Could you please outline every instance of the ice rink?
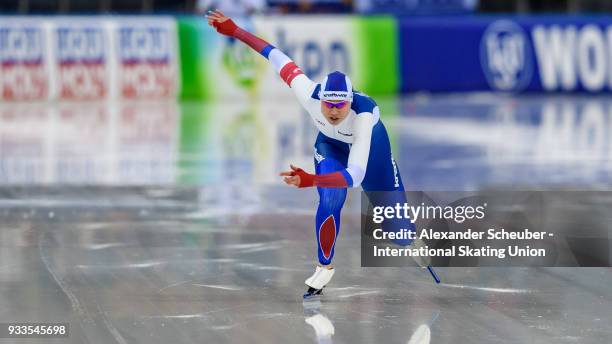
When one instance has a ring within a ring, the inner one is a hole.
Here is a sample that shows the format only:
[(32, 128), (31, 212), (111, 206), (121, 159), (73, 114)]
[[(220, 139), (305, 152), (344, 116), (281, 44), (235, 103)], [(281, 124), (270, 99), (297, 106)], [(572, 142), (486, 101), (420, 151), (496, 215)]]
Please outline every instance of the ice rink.
[[(299, 190), (283, 185), (277, 174), (291, 163), (312, 171), (312, 145), (317, 131), (293, 100), (259, 100), (212, 103), (82, 103), (38, 104), (0, 103), (0, 322), (70, 322), (69, 339), (0, 339), (0, 343), (416, 343), (612, 343), (612, 272), (611, 268), (438, 268), (444, 284), (435, 285), (428, 273), (417, 268), (360, 268), (359, 190), (350, 191), (335, 256), (336, 275), (319, 300), (303, 303), (304, 279), (312, 273), (316, 258), (314, 227), (315, 189)], [(408, 98), (377, 98), (406, 187), (411, 190), (476, 190), (480, 188), (602, 190), (609, 190), (612, 182), (612, 102), (609, 97), (518, 97), (477, 94), (438, 96), (419, 95)]]

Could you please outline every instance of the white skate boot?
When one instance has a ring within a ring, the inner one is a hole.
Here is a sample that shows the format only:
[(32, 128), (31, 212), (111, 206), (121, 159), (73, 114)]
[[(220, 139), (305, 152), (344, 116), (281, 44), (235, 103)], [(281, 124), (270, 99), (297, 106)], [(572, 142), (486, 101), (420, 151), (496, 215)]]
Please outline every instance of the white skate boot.
[(321, 294), (323, 289), (330, 281), (335, 271), (333, 268), (329, 269), (321, 266), (317, 266), (314, 274), (304, 281), (307, 286), (308, 286), (308, 290), (303, 296), (304, 299), (308, 299)]

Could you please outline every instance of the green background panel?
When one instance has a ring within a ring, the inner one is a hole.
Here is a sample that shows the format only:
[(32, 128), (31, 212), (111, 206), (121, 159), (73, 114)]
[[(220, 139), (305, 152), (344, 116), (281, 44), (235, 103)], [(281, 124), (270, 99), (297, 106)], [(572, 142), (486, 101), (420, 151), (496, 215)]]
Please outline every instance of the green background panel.
[(379, 16), (375, 17), (353, 18), (355, 31), (354, 39), (356, 40), (357, 54), (355, 58), (358, 62), (357, 67), (358, 78), (363, 91), (370, 95), (384, 95), (397, 94), (400, 84), (398, 62), (398, 44), (397, 25), (396, 20), (392, 17)]
[(182, 85), (179, 98), (182, 100), (210, 100), (213, 96), (213, 89), (211, 84), (212, 80), (208, 80), (209, 57), (211, 53), (212, 44), (211, 43), (215, 38), (211, 36), (214, 32), (210, 33), (201, 17), (178, 17), (177, 19), (179, 48), (181, 60), (180, 64)]

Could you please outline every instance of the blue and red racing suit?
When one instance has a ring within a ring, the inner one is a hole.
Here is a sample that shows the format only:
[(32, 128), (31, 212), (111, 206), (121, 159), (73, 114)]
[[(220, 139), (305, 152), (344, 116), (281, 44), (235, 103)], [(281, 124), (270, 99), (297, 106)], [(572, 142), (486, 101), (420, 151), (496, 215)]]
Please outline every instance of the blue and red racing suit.
[[(292, 89), (303, 108), (308, 112), (319, 131), (314, 147), (315, 176), (299, 169), (300, 187), (316, 186), (320, 197), (316, 218), (316, 232), (318, 256), (320, 265), (329, 265), (333, 259), (335, 245), (340, 229), (340, 214), (346, 198), (348, 187), (362, 187), (364, 191), (404, 191), (401, 176), (392, 154), (389, 138), (385, 127), (380, 119), (380, 110), (375, 101), (365, 94), (354, 91), (350, 111), (347, 117), (336, 125), (330, 124), (322, 113), (319, 95), (322, 86), (308, 78), (290, 58), (271, 44), (236, 26), (231, 20), (215, 24), (219, 32), (239, 39), (268, 59), (285, 83)], [(406, 201), (402, 193), (395, 193), (393, 197), (384, 203), (393, 204)], [(401, 245), (411, 244), (409, 240), (395, 242)], [(412, 230), (415, 225), (408, 223)]]

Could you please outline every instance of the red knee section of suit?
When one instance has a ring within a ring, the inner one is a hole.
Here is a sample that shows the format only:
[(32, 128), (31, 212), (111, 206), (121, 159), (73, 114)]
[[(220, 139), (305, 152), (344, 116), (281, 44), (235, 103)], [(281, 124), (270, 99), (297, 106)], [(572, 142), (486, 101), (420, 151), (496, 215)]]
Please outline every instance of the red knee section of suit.
[(321, 224), (319, 232), (319, 241), (321, 249), (325, 258), (328, 259), (331, 257), (331, 252), (334, 246), (336, 235), (336, 228), (334, 219), (333, 215), (331, 215)]

